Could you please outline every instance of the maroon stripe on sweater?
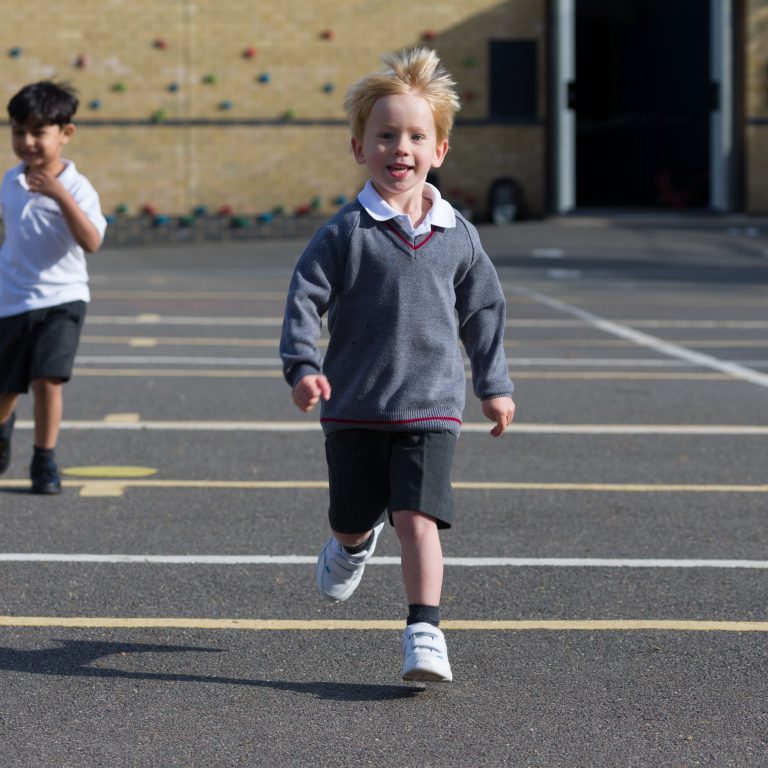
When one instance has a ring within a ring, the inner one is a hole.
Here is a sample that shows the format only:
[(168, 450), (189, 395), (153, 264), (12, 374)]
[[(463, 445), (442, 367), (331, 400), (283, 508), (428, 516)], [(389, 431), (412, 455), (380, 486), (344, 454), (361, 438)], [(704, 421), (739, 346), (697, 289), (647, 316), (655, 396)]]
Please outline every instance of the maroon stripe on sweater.
[(404, 425), (428, 421), (448, 421), (461, 425), (462, 423), (460, 419), (454, 417), (440, 416), (435, 416), (431, 417), (423, 417), (401, 420), (371, 420), (335, 418), (321, 418), (320, 423), (327, 423), (358, 424), (361, 425)]
[(387, 221), (385, 224), (397, 237), (414, 251), (418, 250), (429, 242), (435, 233), (434, 227), (427, 236), (420, 243), (416, 244), (412, 243), (396, 226)]

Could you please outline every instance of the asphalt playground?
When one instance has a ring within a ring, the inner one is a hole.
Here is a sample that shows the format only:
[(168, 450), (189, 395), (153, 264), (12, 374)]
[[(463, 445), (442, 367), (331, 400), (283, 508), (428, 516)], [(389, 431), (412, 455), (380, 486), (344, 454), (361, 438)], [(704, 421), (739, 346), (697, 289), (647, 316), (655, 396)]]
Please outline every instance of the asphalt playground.
[(316, 416), (297, 412), (281, 375), (277, 349), (285, 290), (303, 241), (285, 240), (109, 248), (90, 258), (93, 297), (73, 380), (65, 388), (65, 419), (57, 456), (66, 478), (60, 497), (35, 497), (28, 492), (32, 402), (21, 400), (10, 470), (0, 478), (0, 763), (11, 768), (223, 766), (340, 766), (602, 768), (768, 766), (768, 223), (744, 219), (595, 215), (480, 229), (508, 295), (507, 350), (518, 410), (514, 428), (494, 440), (471, 391), (453, 470), (458, 523), (442, 539), (447, 562), (442, 617), (455, 678), (451, 684), (406, 684), (399, 679), (404, 603), (394, 532), (386, 530), (358, 591), (348, 605), (327, 605), (314, 591), (314, 559), (327, 534), (324, 450)]

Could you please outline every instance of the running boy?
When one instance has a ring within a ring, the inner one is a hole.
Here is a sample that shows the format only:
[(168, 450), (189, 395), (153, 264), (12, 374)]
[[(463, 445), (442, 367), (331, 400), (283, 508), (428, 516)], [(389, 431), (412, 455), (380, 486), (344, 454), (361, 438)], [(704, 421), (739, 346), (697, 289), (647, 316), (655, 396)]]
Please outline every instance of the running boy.
[(63, 410), (62, 384), (69, 380), (87, 305), (90, 298), (84, 252), (93, 253), (100, 247), (106, 228), (97, 193), (72, 162), (62, 158), (62, 150), (76, 132), (72, 120), (78, 106), (77, 95), (68, 85), (44, 81), (23, 87), (9, 102), (12, 148), (21, 163), (5, 174), (0, 189), (0, 216), (4, 221), (5, 239), (0, 250), (0, 474), (7, 469), (10, 459), (11, 439), (18, 395), (32, 389), (34, 400), (34, 452), (30, 469), (33, 493), (56, 494), (62, 489), (54, 454)]
[[(325, 434), (330, 490), (329, 518), (332, 535), (317, 558), (316, 581), (322, 595), (332, 601), (344, 601), (355, 591), (381, 531), (386, 510), (399, 540), (408, 614), (403, 640), (403, 680), (452, 680), (444, 636), (439, 628), (443, 565), (439, 529), (450, 528), (453, 516), (450, 471), (465, 399), (465, 371), (457, 336), (462, 340), (470, 360), (475, 394), (481, 399), (484, 415), (496, 423), (490, 434), (500, 436), (512, 420), (515, 409), (503, 346), (505, 302), (495, 270), (482, 248), (475, 228), (447, 203), (425, 177), (445, 159), (450, 131), (459, 105), (453, 81), (432, 50), (419, 49), (385, 57), (386, 70), (366, 77), (351, 88), (344, 100), (352, 131), (351, 147), (356, 160), (371, 176), (355, 202), (348, 204), (320, 228), (297, 263), (289, 291), (281, 341), (285, 377), (293, 389), (293, 402), (306, 413), (321, 401), (321, 423)], [(324, 360), (318, 349), (322, 315), (327, 313), (330, 338)]]

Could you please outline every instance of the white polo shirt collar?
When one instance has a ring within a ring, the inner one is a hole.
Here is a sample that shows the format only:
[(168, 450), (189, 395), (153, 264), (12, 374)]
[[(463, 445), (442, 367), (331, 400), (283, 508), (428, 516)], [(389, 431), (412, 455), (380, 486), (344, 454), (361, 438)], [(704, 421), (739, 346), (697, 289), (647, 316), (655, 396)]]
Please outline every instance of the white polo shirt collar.
[(456, 221), (454, 209), (447, 201), (443, 200), (438, 189), (429, 183), (425, 183), (424, 192), (431, 199), (432, 205), (421, 224), (414, 228), (409, 216), (392, 208), (378, 193), (369, 179), (358, 196), (358, 200), (369, 215), (376, 221), (387, 221), (395, 219), (400, 227), (410, 236), (414, 237), (429, 233), (433, 226), (444, 228), (451, 228), (456, 226)]
[[(68, 180), (76, 171), (74, 163), (69, 160), (63, 160), (64, 167), (57, 177), (66, 186)], [(17, 166), (17, 181), (24, 190), (28, 192), (30, 191), (26, 177), (26, 165), (23, 163)]]

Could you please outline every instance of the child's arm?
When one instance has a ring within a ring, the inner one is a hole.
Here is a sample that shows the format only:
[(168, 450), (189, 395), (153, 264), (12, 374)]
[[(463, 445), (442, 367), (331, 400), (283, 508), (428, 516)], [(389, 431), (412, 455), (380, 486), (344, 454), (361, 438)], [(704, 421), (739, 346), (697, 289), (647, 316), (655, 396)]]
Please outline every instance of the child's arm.
[(95, 225), (91, 222), (72, 196), (56, 176), (46, 171), (31, 171), (26, 178), (30, 191), (48, 196), (58, 204), (61, 211), (77, 244), (83, 248), (87, 253), (93, 253), (98, 250), (102, 242), (101, 236)]
[(295, 405), (305, 413), (311, 411), (321, 399), (328, 400), (331, 395), (331, 384), (322, 371), (323, 357), (318, 346), (323, 317), (328, 310), (343, 271), (343, 265), (338, 254), (345, 251), (339, 245), (333, 232), (326, 225), (317, 232), (296, 265), (288, 293), (280, 345), (280, 351), (285, 379), (292, 388), (292, 398)]

